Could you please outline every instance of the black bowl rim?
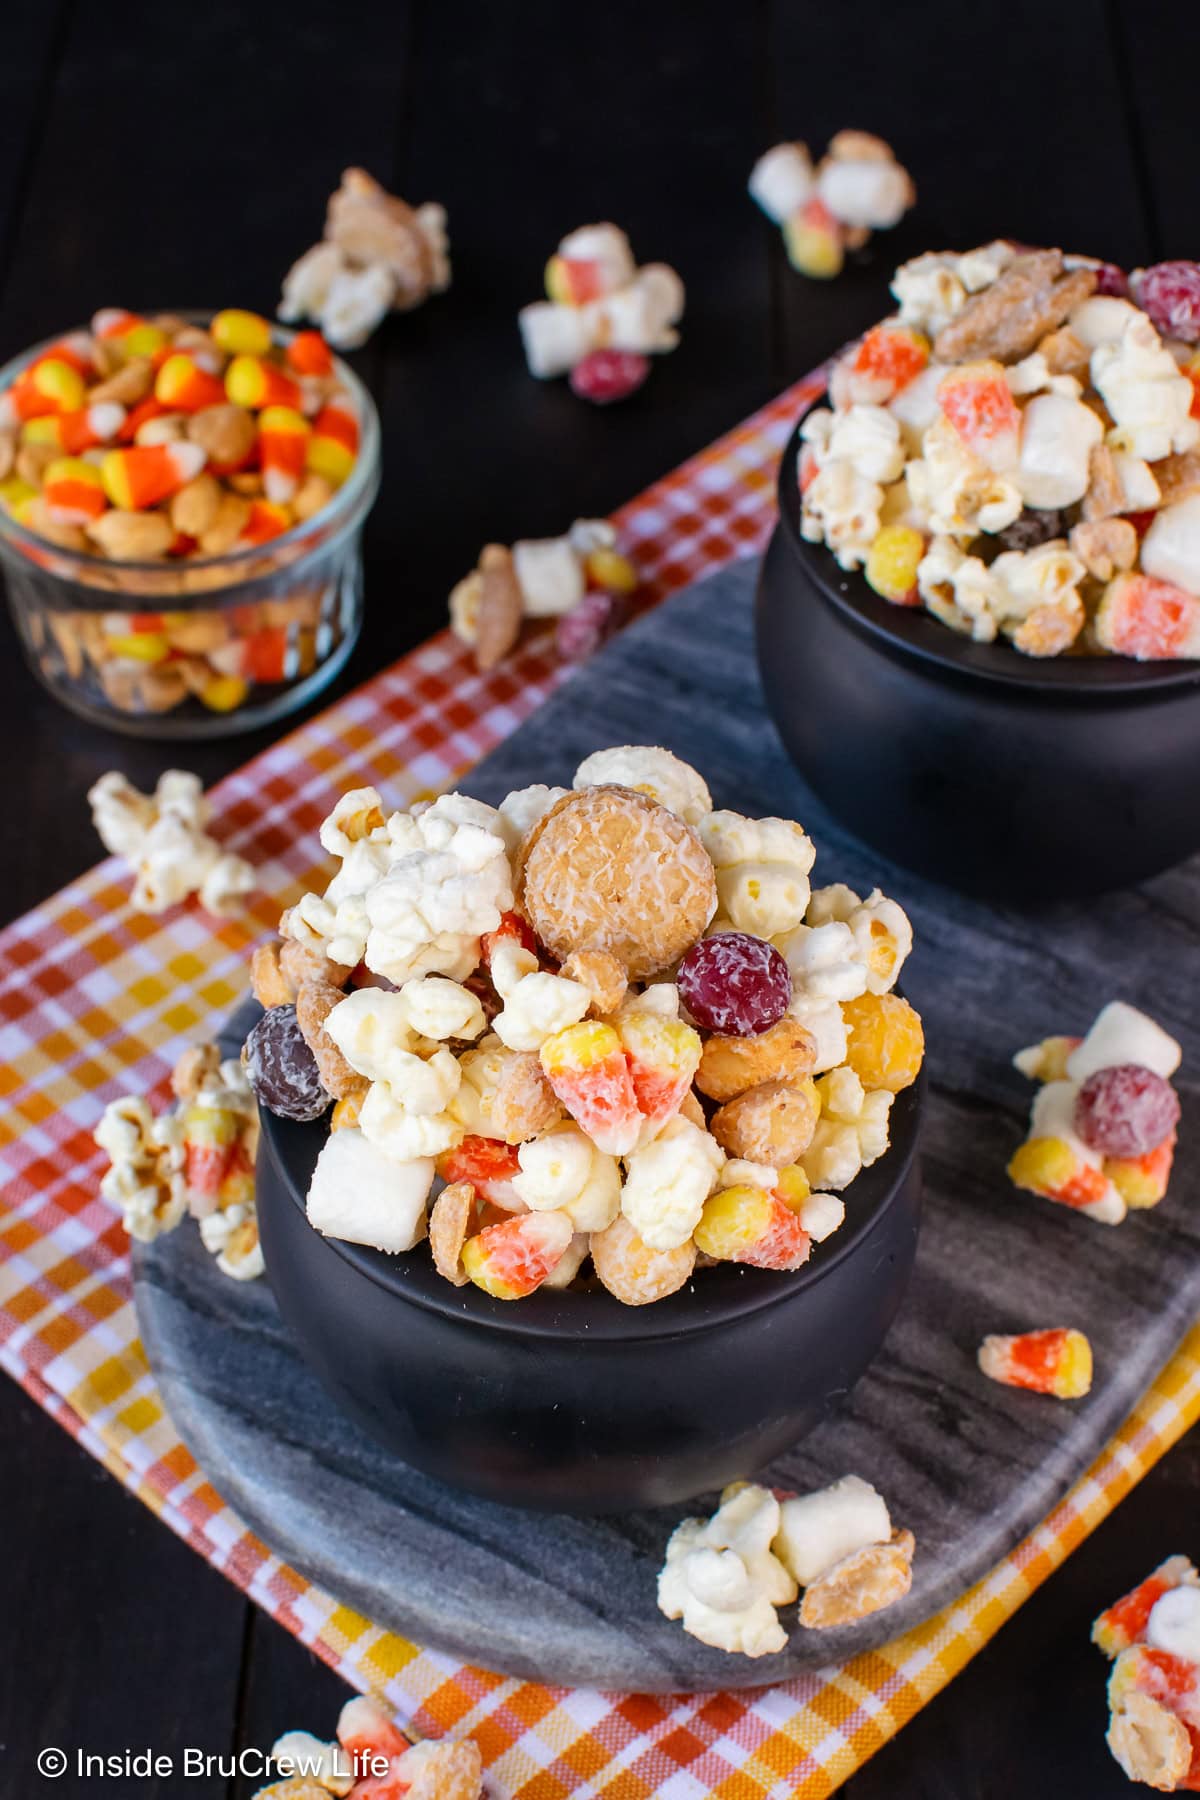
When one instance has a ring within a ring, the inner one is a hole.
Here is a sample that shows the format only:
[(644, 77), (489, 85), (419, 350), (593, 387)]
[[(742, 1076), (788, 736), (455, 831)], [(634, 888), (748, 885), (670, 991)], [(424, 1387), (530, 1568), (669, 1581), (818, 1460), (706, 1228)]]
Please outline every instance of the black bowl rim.
[(510, 1335), (575, 1342), (652, 1340), (701, 1332), (799, 1297), (850, 1257), (900, 1196), (916, 1158), (927, 1080), (924, 1066), (915, 1084), (897, 1095), (891, 1111), (892, 1137), (888, 1150), (845, 1189), (846, 1220), (826, 1247), (816, 1243), (807, 1265), (793, 1273), (763, 1271), (732, 1263), (704, 1269), (676, 1293), (642, 1307), (626, 1306), (603, 1288), (575, 1293), (543, 1288), (517, 1302), (497, 1300), (471, 1284), (457, 1289), (436, 1272), (425, 1241), (411, 1252), (392, 1254), (317, 1233), (308, 1221), (304, 1196), (289, 1171), (298, 1154), (306, 1159), (328, 1132), (327, 1116), (305, 1126), (281, 1119), (261, 1108), (262, 1143), (304, 1227), (351, 1268), (401, 1301), (465, 1324)]
[(1142, 662), (1114, 654), (1039, 659), (1026, 657), (1007, 643), (979, 643), (956, 632), (921, 608), (899, 607), (874, 594), (860, 572), (842, 570), (829, 550), (802, 537), (798, 469), (801, 427), (809, 414), (827, 403), (824, 392), (802, 410), (783, 450), (778, 476), (778, 508), (784, 537), (825, 599), (865, 634), (914, 659), (937, 665), (958, 674), (1035, 693), (1070, 696), (1082, 702), (1140, 696), (1152, 697), (1167, 690), (1200, 685), (1200, 660)]

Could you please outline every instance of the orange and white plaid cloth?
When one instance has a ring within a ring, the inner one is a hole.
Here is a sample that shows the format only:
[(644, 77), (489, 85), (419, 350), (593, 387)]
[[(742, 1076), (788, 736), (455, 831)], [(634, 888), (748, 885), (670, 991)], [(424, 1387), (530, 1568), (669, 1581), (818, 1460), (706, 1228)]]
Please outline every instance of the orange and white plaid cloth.
[[(880, 1650), (771, 1689), (701, 1695), (641, 1696), (541, 1687), (464, 1665), (385, 1632), (285, 1566), (238, 1519), (197, 1468), (166, 1415), (138, 1338), (124, 1229), (96, 1189), (102, 1162), (90, 1136), (104, 1102), (126, 1091), (165, 1101), (170, 1067), (186, 1044), (208, 1036), (245, 991), (247, 951), (317, 872), (317, 826), (342, 788), (374, 782), (403, 806), (447, 788), (527, 717), (561, 679), (542, 636), (501, 669), (481, 678), (449, 633), (442, 633), (224, 781), (215, 791), (218, 833), (260, 869), (261, 889), (246, 920), (216, 928), (191, 908), (154, 920), (131, 912), (126, 874), (109, 860), (0, 934), (0, 1362), (66, 1429), (176, 1532), (357, 1687), (377, 1691), (420, 1735), (470, 1734), (480, 1743), (493, 1791), (507, 1800), (695, 1800), (828, 1795), (940, 1690), (1200, 1414), (1200, 1329), (1196, 1329), (1088, 1473), (1033, 1535), (949, 1610)], [(615, 519), (656, 600), (763, 544), (772, 522), (774, 465), (792, 419), (821, 386), (816, 377), (801, 383), (628, 505)]]

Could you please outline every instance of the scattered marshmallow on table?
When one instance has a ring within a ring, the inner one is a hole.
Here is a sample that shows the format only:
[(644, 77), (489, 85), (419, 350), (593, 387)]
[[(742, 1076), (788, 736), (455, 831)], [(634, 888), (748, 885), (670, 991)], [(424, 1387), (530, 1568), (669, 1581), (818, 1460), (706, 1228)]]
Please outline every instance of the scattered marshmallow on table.
[(781, 143), (763, 155), (752, 170), (748, 185), (751, 196), (773, 222), (781, 226), (790, 262), (800, 273), (824, 280), (838, 275), (843, 267), (846, 250), (861, 248), (875, 231), (895, 227), (916, 199), (913, 181), (884, 140), (862, 131), (846, 130), (835, 135), (820, 163), (815, 168), (805, 143)]
[(257, 885), (253, 868), (245, 859), (223, 850), (205, 828), (212, 814), (198, 777), (185, 771), (168, 770), (160, 777), (153, 795), (141, 795), (120, 772), (112, 771), (101, 777), (88, 792), (93, 822), (107, 850), (126, 859), (137, 875), (130, 902), (136, 911), (152, 914), (162, 913), (195, 893), (204, 909), (218, 916), (236, 913), (241, 899)]
[(626, 235), (610, 222), (579, 229), (564, 238), (545, 269), (548, 299), (525, 306), (517, 317), (530, 373), (541, 379), (570, 374), (572, 388), (583, 397), (604, 403), (623, 398), (640, 386), (649, 372), (649, 356), (674, 350), (679, 340), (676, 328), (684, 310), (685, 288), (675, 271), (663, 263), (636, 267)]
[[(493, 544), (485, 546), (476, 568), (456, 584), (449, 597), (450, 627), (457, 638), (473, 650), (477, 667), (484, 671), (502, 661), (517, 642), (524, 620), (556, 619), (558, 653), (567, 661), (579, 660), (580, 625), (588, 626), (597, 646), (626, 620), (629, 600), (640, 584), (635, 566), (616, 549), (616, 530), (608, 521), (582, 519), (558, 538), (518, 541), (510, 548)], [(585, 630), (583, 648), (591, 642)]]

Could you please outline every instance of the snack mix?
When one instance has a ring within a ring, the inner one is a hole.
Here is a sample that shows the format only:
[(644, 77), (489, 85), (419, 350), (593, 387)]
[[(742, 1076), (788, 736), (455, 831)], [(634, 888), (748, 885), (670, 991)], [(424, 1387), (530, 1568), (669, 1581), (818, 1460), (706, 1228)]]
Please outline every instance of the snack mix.
[(1085, 1038), (1055, 1036), (1019, 1052), (1013, 1062), (1020, 1072), (1041, 1084), (1033, 1103), (1029, 1135), (1009, 1163), (1008, 1175), (1016, 1186), (1073, 1209), (1101, 1223), (1117, 1225), (1130, 1210), (1155, 1207), (1165, 1196), (1173, 1160), (1180, 1106), (1170, 1080), (1182, 1061), (1180, 1045), (1143, 1013), (1118, 1000), (1103, 1008)]
[(107, 851), (125, 859), (137, 875), (130, 902), (139, 913), (158, 914), (196, 894), (205, 910), (217, 916), (236, 914), (240, 900), (256, 886), (255, 870), (245, 859), (224, 850), (206, 829), (212, 813), (198, 777), (186, 771), (168, 770), (160, 777), (153, 795), (141, 795), (119, 771), (109, 771), (88, 792), (94, 825)]
[[(876, 891), (864, 900), (842, 884), (811, 891), (814, 846), (797, 823), (715, 810), (701, 775), (663, 749), (625, 745), (588, 756), (569, 790), (537, 786), (510, 793), (497, 809), (456, 793), (387, 818), (374, 788), (346, 793), (321, 827), (321, 844), (341, 865), (324, 894), (306, 893), (281, 919), (282, 944), (257, 951), (251, 981), (265, 1012), (248, 1037), (243, 1059), (260, 1104), (288, 1119), (317, 1119), (336, 1101), (306, 1202), (316, 1230), (392, 1252), (408, 1252), (426, 1236), (444, 1278), (508, 1300), (575, 1280), (589, 1256), (596, 1280), (629, 1306), (656, 1301), (688, 1284), (698, 1263), (724, 1261), (794, 1271), (845, 1216), (839, 1193), (887, 1150), (892, 1099), (917, 1078), (924, 1052), (920, 1017), (893, 989), (913, 937), (903, 910)], [(427, 1210), (436, 1175), (446, 1184)]]
[(349, 168), (343, 174), (340, 188), (329, 199), (322, 241), (305, 252), (286, 274), (277, 316), (290, 323), (307, 318), (319, 326), (327, 342), (341, 349), (361, 348), (389, 311), (408, 311), (449, 287), (451, 277), (445, 208), (432, 202), (413, 208), (389, 193), (362, 168)]
[(836, 134), (816, 168), (804, 142), (783, 142), (764, 154), (754, 166), (748, 184), (750, 195), (772, 221), (782, 227), (788, 259), (800, 274), (819, 279), (835, 278), (843, 269), (846, 251), (864, 248), (874, 231), (892, 229), (916, 201), (915, 185), (886, 142), (863, 131), (845, 130)]
[(738, 1481), (725, 1489), (713, 1518), (686, 1518), (671, 1535), (658, 1581), (658, 1606), (667, 1618), (680, 1620), (686, 1633), (715, 1648), (756, 1658), (783, 1651), (789, 1639), (776, 1610), (794, 1603), (803, 1587), (798, 1622), (809, 1629), (848, 1625), (892, 1604), (909, 1592), (915, 1543), (910, 1531), (893, 1531), (885, 1501), (869, 1483), (851, 1474), (818, 1492), (784, 1498), (761, 1486)]
[(1200, 1574), (1187, 1556), (1173, 1555), (1160, 1565), (1149, 1577), (1095, 1620), (1091, 1638), (1114, 1664), (1109, 1683), (1110, 1722), (1106, 1742), (1127, 1777), (1161, 1792), (1200, 1792)]
[(351, 1800), (479, 1800), (482, 1793), (482, 1758), (474, 1739), (411, 1742), (373, 1699), (357, 1696), (342, 1706), (334, 1742), (325, 1742), (304, 1731), (289, 1732), (275, 1742), (269, 1758), (284, 1778), (258, 1790), (253, 1800), (329, 1800), (330, 1795)]
[(176, 1228), (187, 1213), (198, 1221), (202, 1241), (223, 1273), (237, 1280), (254, 1279), (263, 1272), (255, 1203), (254, 1170), (259, 1126), (255, 1099), (239, 1060), (222, 1061), (217, 1045), (208, 1044), (185, 1051), (171, 1075), (175, 1106), (156, 1118), (144, 1098), (131, 1096), (108, 1103), (94, 1133), (95, 1140), (111, 1163), (99, 1186), (104, 1197), (121, 1208), (126, 1229), (137, 1241), (148, 1242)]
[(584, 661), (627, 621), (630, 601), (640, 582), (634, 565), (616, 550), (616, 531), (604, 520), (577, 520), (568, 533), (554, 539), (518, 541), (511, 549), (495, 544), (484, 546), (476, 569), (456, 585), (449, 599), (450, 623), (455, 635), (474, 650), (476, 665), (482, 671), (495, 666), (515, 646), (524, 620), (557, 619), (555, 642), (559, 656), (566, 662)]
[[(88, 330), (71, 333), (47, 347), (0, 396), (0, 507), (47, 545), (44, 555), (20, 544), (23, 554), (82, 585), (153, 603), (153, 610), (48, 609), (31, 623), (35, 653), (74, 682), (93, 681), (109, 705), (127, 713), (168, 713), (193, 698), (214, 714), (233, 711), (257, 687), (302, 679), (328, 657), (346, 630), (337, 582), (314, 577), (238, 606), (194, 608), (194, 596), (281, 572), (317, 539), (272, 549), (275, 540), (327, 510), (357, 462), (360, 419), (324, 338), (310, 330), (279, 344), (269, 320), (237, 308), (216, 313), (206, 329), (167, 313), (145, 318), (118, 308), (97, 312)], [(54, 550), (89, 559), (55, 564)], [(177, 595), (187, 608), (163, 610), (163, 602)], [(215, 560), (260, 548), (262, 557)]]
[(568, 374), (572, 391), (596, 404), (607, 404), (627, 397), (643, 384), (650, 372), (649, 356), (673, 350), (680, 341), (676, 327), (684, 311), (685, 289), (677, 273), (665, 263), (636, 266), (627, 236), (610, 222), (580, 228), (563, 239), (546, 267), (545, 282), (548, 299), (530, 304), (519, 311), (518, 322), (529, 370), (539, 380)]
[(998, 241), (960, 255), (932, 252), (900, 266), (891, 285), (899, 311), (870, 330), (834, 364), (828, 386), (832, 407), (811, 411), (801, 429), (802, 535), (828, 546), (843, 570), (862, 570), (871, 589), (894, 605), (923, 607), (952, 629), (985, 643), (1003, 635), (1025, 654), (1046, 658), (1074, 650), (1150, 660), (1200, 657), (1200, 264), (1163, 264), (1125, 276), (1111, 265)]

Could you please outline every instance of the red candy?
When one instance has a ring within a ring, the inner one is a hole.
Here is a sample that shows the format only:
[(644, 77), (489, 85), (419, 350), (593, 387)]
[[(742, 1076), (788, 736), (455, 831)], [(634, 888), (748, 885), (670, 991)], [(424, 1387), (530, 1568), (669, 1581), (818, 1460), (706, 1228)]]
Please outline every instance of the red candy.
[(628, 397), (644, 383), (651, 371), (648, 357), (633, 352), (610, 350), (596, 350), (585, 356), (571, 371), (569, 381), (572, 390), (580, 397), (597, 404), (608, 404)]
[(1141, 1158), (1156, 1149), (1173, 1132), (1180, 1115), (1179, 1101), (1171, 1085), (1164, 1078), (1140, 1064), (1122, 1064), (1099, 1069), (1081, 1087), (1075, 1107), (1075, 1130), (1087, 1146), (1113, 1158)]
[(1148, 315), (1155, 326), (1164, 335), (1191, 343), (1200, 340), (1200, 263), (1179, 260), (1160, 263), (1141, 271), (1134, 277), (1133, 288), (1135, 301)]
[(768, 942), (744, 933), (723, 931), (700, 941), (687, 952), (678, 970), (679, 992), (693, 1019), (704, 1028), (724, 1036), (756, 1036), (781, 1020), (791, 1000), (791, 976), (783, 956)]
[(537, 939), (531, 927), (522, 916), (513, 911), (503, 913), (499, 926), (493, 931), (484, 933), (481, 938), (481, 962), (485, 968), (490, 969), (493, 950), (497, 943), (506, 940), (512, 941), (535, 956), (538, 952)]
[(628, 615), (628, 605), (622, 596), (596, 590), (585, 594), (571, 610), (559, 618), (556, 628), (556, 648), (562, 660), (573, 663), (586, 661), (623, 625)]
[(1129, 296), (1129, 282), (1126, 273), (1116, 265), (1108, 262), (1100, 262), (1095, 267), (1097, 282), (1095, 291), (1097, 295), (1124, 298)]

